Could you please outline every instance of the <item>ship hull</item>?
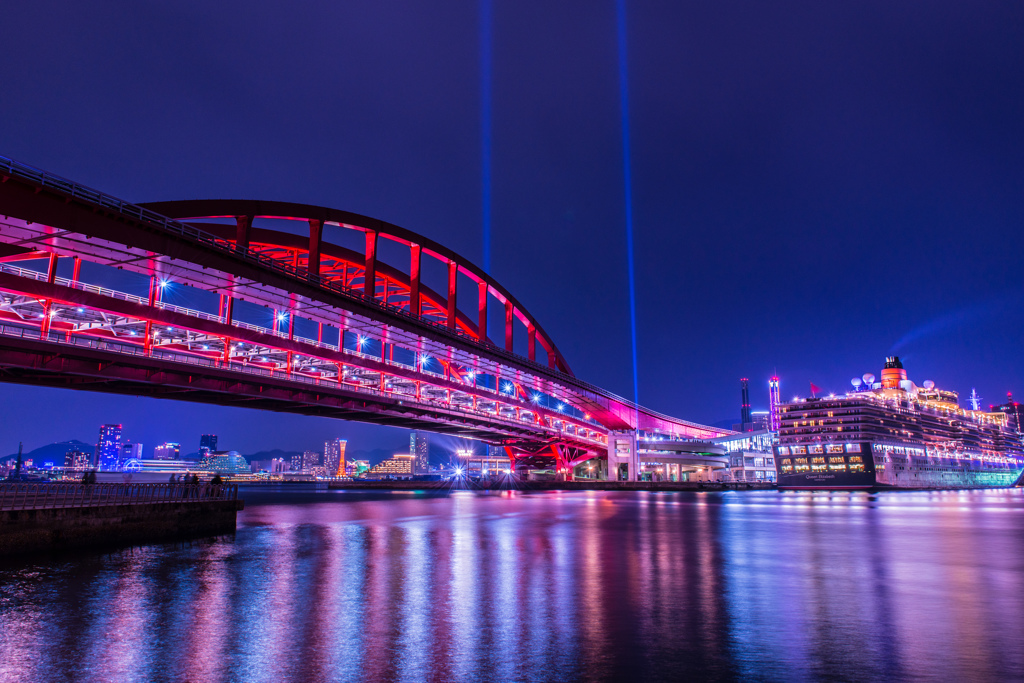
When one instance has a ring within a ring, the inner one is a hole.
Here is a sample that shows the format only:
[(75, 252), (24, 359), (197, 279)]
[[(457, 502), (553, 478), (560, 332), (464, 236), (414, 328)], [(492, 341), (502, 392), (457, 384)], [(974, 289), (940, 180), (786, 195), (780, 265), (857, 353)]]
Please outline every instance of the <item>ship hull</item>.
[(1018, 457), (992, 461), (964, 454), (957, 457), (945, 457), (911, 454), (908, 449), (894, 449), (888, 446), (862, 442), (856, 452), (873, 455), (863, 458), (865, 471), (841, 471), (851, 467), (848, 463), (838, 464), (827, 471), (793, 472), (794, 467), (787, 467), (786, 452), (781, 455), (776, 448), (777, 487), (782, 490), (803, 490), (940, 489), (944, 490), (1012, 487), (1020, 485), (1024, 479), (1024, 459)]
[(784, 490), (865, 490), (878, 487), (873, 472), (817, 473), (807, 473), (788, 474), (777, 473), (778, 488)]

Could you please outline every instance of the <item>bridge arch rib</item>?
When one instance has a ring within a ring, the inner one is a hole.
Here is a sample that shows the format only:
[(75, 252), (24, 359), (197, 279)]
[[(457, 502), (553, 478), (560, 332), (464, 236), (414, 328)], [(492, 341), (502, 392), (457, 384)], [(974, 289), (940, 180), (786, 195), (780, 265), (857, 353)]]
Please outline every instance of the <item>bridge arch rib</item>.
[[(490, 344), (487, 326), (490, 301), (495, 300), (503, 307), (505, 324), (503, 350), (513, 352), (513, 322), (519, 320), (527, 335), (527, 359), (537, 362), (536, 345), (540, 344), (548, 359), (548, 366), (573, 376), (568, 363), (540, 324), (508, 290), (477, 266), (447, 247), (414, 232), (380, 220), (345, 211), (317, 206), (275, 201), (215, 199), (153, 202), (141, 206), (243, 245), (273, 254), (275, 248), (287, 251), (294, 265), (330, 281), (340, 280), (344, 286), (359, 287), (366, 296), (392, 304), (392, 288), (397, 288), (398, 304), (414, 315), (435, 321), (441, 316), (450, 329), (458, 329), (474, 337), (481, 343)], [(448, 268), (447, 291), (443, 294), (424, 286), (421, 276), (423, 256), (435, 258)], [(323, 229), (328, 225), (363, 233), (365, 247), (361, 253), (323, 240)], [(457, 276), (460, 272), (476, 284), (477, 321), (473, 321), (458, 308), (459, 293)], [(386, 239), (410, 248), (410, 261), (407, 269), (385, 263), (379, 256), (379, 239)], [(256, 227), (258, 219), (301, 221), (308, 225), (308, 240), (296, 234)], [(232, 219), (236, 224), (209, 223), (210, 219)], [(339, 267), (345, 269), (340, 277), (336, 272)]]

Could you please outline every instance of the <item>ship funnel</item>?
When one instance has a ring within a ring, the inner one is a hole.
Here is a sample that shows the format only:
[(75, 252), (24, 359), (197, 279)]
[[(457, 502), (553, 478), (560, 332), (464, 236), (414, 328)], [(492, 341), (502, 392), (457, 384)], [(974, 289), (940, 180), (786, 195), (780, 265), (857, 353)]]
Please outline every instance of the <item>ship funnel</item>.
[(883, 388), (900, 388), (902, 382), (907, 381), (907, 373), (902, 364), (898, 356), (886, 357), (881, 376), (881, 381)]

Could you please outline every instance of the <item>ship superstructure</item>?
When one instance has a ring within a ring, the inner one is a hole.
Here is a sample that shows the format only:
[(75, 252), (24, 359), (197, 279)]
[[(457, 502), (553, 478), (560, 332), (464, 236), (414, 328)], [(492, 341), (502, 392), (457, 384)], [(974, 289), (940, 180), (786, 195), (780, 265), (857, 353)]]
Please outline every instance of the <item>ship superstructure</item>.
[(937, 388), (930, 380), (919, 387), (909, 380), (899, 357), (887, 357), (879, 383), (871, 373), (853, 381), (853, 390), (842, 396), (797, 399), (780, 407), (779, 445), (775, 448), (779, 488), (970, 488), (1017, 485), (1024, 472), (1024, 444), (1017, 426), (1005, 413), (961, 408), (957, 392)]

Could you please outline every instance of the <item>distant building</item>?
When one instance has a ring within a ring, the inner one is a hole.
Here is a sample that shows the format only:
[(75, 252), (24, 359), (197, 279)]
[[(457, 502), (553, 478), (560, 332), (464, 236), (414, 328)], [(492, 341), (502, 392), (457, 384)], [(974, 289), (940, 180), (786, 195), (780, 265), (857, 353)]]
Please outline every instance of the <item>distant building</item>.
[(731, 435), (715, 438), (711, 442), (726, 448), (729, 458), (728, 470), (716, 472), (716, 479), (725, 482), (734, 482), (767, 483), (776, 481), (776, 472), (773, 451), (773, 445), (778, 441), (778, 433), (767, 430), (759, 430), (735, 435)]
[(748, 431), (766, 431), (770, 430), (770, 411), (751, 411), (751, 429)]
[(347, 443), (346, 439), (335, 439), (325, 443), (324, 458), (324, 466), (328, 477), (344, 476), (346, 471), (346, 465), (345, 454)]
[(154, 460), (180, 460), (180, 444), (175, 442), (166, 442), (159, 445), (154, 449)]
[(242, 455), (235, 451), (216, 451), (210, 453), (197, 464), (196, 469), (230, 475), (246, 474), (250, 474), (250, 468), (248, 463)]
[(143, 443), (133, 443), (126, 441), (121, 443), (121, 454), (118, 463), (118, 469), (123, 469), (124, 465), (131, 460), (141, 460), (143, 457)]
[(299, 473), (303, 471), (303, 454), (297, 454), (290, 457), (289, 461), (290, 467), (290, 471)]
[(349, 476), (357, 477), (362, 475), (370, 470), (369, 462), (365, 460), (357, 460), (347, 463), (346, 471)]
[[(749, 396), (749, 379), (745, 378), (741, 378), (741, 419), (740, 423), (745, 426), (751, 423), (751, 406)], [(741, 431), (750, 431), (745, 428)]]
[(252, 473), (256, 473), (263, 471), (269, 474), (280, 474), (291, 471), (291, 467), (289, 461), (278, 458), (264, 460), (256, 460), (250, 461), (250, 469)]
[(413, 464), (415, 456), (411, 454), (397, 454), (370, 468), (366, 475), (367, 478), (385, 478), (408, 479), (414, 475)]
[(66, 452), (64, 465), (66, 469), (83, 470), (88, 469), (91, 465), (91, 457), (89, 453), (76, 449), (71, 449)]
[(211, 434), (201, 435), (199, 450), (200, 459), (211, 453), (217, 450), (218, 436)]
[(132, 464), (131, 471), (147, 473), (151, 474), (156, 473), (166, 473), (185, 474), (196, 468), (196, 461), (143, 459)]
[(305, 451), (302, 455), (302, 467), (301, 471), (305, 473), (314, 473), (314, 469), (322, 467), (322, 457), (321, 453), (312, 451)]
[(413, 465), (413, 474), (425, 474), (429, 473), (429, 440), (427, 434), (419, 432), (412, 432), (410, 435), (410, 446), (409, 453), (414, 456)]
[(115, 471), (118, 467), (119, 460), (121, 455), (121, 447), (122, 425), (118, 424), (108, 424), (100, 426), (99, 437), (97, 444), (94, 465), (105, 471)]
[(992, 412), (1000, 412), (1008, 415), (1010, 425), (1019, 431), (1021, 431), (1024, 424), (1024, 406), (1020, 403), (1013, 400), (1012, 393), (1007, 392), (1007, 403), (990, 408)]

